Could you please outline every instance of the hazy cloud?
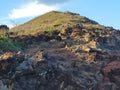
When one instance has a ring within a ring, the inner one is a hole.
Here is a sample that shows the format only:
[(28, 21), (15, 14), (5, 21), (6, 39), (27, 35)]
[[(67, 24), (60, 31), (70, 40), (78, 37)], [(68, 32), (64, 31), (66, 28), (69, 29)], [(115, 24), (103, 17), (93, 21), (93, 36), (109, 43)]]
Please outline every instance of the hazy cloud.
[(31, 2), (25, 5), (22, 5), (21, 7), (13, 9), (9, 15), (9, 18), (12, 19), (16, 19), (28, 17), (32, 17), (35, 16), (40, 15), (53, 10), (57, 10), (59, 8), (56, 6), (50, 6), (42, 4), (39, 3), (35, 1), (36, 2)]

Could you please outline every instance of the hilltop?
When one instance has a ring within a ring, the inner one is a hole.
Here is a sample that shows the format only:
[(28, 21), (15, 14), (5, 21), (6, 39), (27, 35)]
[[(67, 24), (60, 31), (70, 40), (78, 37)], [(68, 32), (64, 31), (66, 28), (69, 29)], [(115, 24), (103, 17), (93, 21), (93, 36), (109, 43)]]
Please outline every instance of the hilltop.
[(67, 26), (68, 24), (71, 25), (79, 24), (79, 23), (83, 25), (85, 27), (86, 27), (90, 28), (91, 26), (95, 27), (99, 27), (102, 28), (102, 26), (101, 26), (96, 22), (87, 18), (88, 17), (81, 16), (78, 14), (70, 12), (63, 12), (53, 11), (48, 13), (47, 13), (41, 16), (35, 18), (35, 19), (28, 21), (28, 22), (21, 25), (17, 27), (11, 29), (11, 32), (14, 32), (19, 35), (27, 35), (31, 34), (33, 35), (40, 32), (44, 31), (53, 30), (61, 30), (59, 31), (63, 30), (63, 26)]
[(57, 90), (119, 90), (120, 88), (120, 35), (120, 31), (113, 28), (101, 25), (95, 21), (88, 18), (75, 13), (69, 12), (64, 12), (52, 11), (36, 18), (32, 20), (10, 30), (10, 38), (11, 42), (19, 42), (23, 44), (25, 48), (16, 52), (7, 51), (0, 54), (0, 90)]

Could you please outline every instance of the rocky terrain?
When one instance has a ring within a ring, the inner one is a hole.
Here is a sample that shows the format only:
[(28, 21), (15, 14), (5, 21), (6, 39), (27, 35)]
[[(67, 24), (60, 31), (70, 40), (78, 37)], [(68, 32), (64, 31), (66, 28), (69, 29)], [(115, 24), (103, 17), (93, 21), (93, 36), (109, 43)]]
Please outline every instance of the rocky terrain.
[[(11, 33), (11, 37), (10, 38), (14, 41), (16, 41), (21, 42), (25, 44), (25, 48), (16, 52), (7, 51), (0, 54), (0, 90), (120, 90), (120, 31), (113, 28), (100, 25), (96, 22), (87, 18), (85, 18), (79, 21), (78, 22), (76, 18), (74, 18), (79, 16), (78, 14), (67, 12), (68, 13), (63, 13), (57, 12), (57, 15), (67, 14), (68, 15), (70, 14), (73, 19), (74, 23), (68, 23), (68, 22), (60, 24), (52, 24), (55, 28), (53, 31), (43, 30), (36, 33), (34, 35), (30, 33), (25, 35), (23, 34), (21, 35), (17, 34), (15, 35), (17, 29), (22, 28), (25, 24), (15, 28), (13, 30)], [(28, 22), (27, 25), (28, 26), (30, 22)], [(25, 28), (25, 30), (27, 29), (29, 28)], [(43, 16), (40, 17), (44, 17), (44, 14)], [(56, 13), (55, 11), (54, 14)], [(37, 20), (39, 19), (34, 19)]]

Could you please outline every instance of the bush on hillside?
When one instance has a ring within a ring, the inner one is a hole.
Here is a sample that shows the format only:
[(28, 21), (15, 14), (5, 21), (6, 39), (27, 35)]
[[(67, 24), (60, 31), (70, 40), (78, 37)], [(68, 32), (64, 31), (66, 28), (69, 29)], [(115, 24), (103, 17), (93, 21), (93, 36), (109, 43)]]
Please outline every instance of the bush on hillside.
[(21, 48), (17, 42), (15, 42), (9, 38), (3, 35), (0, 35), (0, 52), (11, 51), (16, 51), (21, 50)]

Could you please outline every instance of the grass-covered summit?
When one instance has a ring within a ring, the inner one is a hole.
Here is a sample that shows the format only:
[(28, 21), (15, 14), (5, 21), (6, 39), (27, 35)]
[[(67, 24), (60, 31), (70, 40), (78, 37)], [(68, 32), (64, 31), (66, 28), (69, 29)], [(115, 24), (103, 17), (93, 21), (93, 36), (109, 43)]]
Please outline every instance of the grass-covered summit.
[(39, 32), (45, 31), (56, 30), (61, 30), (64, 28), (62, 27), (69, 24), (72, 25), (77, 24), (81, 24), (86, 27), (101, 27), (98, 23), (94, 21), (87, 18), (88, 17), (81, 16), (78, 14), (70, 12), (64, 12), (52, 11), (50, 12), (49, 12), (43, 15), (37, 17), (30, 21), (19, 26), (12, 29), (11, 28), (11, 32), (15, 32), (16, 34), (23, 35), (27, 35), (31, 34), (33, 35)]

